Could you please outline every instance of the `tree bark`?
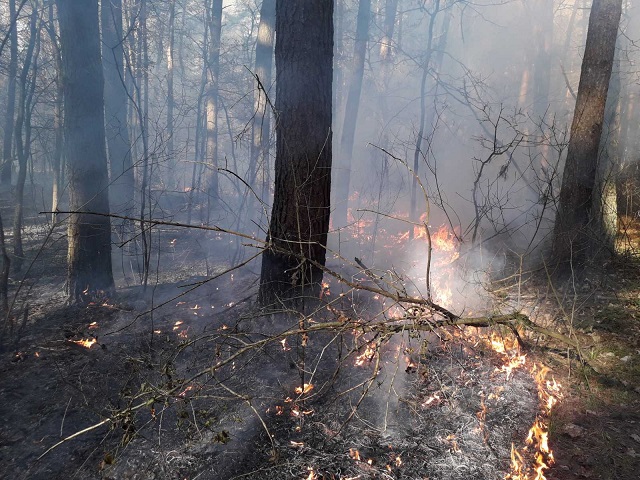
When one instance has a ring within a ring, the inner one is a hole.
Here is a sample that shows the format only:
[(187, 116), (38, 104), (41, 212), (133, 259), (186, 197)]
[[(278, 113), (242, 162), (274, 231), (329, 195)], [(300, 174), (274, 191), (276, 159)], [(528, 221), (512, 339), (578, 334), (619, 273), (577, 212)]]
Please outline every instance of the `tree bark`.
[(277, 307), (284, 303), (300, 304), (305, 295), (317, 296), (323, 274), (318, 265), (325, 265), (327, 236), (329, 224), (332, 150), (331, 111), (332, 101), (333, 19), (333, 0), (310, 0), (292, 3), (286, 0), (276, 0), (276, 72), (277, 149), (275, 169), (275, 193), (267, 241), (269, 245), (263, 254), (260, 286), (258, 300), (264, 306)]
[(349, 85), (340, 145), (339, 168), (335, 170), (335, 209), (333, 215), (333, 229), (347, 226), (348, 199), (350, 192), (350, 183), (353, 149), (363, 81), (371, 12), (371, 0), (360, 0), (358, 10), (353, 60), (352, 59), (353, 68)]
[(104, 82), (100, 52), (98, 0), (57, 0), (63, 67), (63, 84), (65, 103), (65, 147), (68, 164), (70, 187), (70, 208), (73, 213), (69, 216), (68, 239), (68, 287), (71, 301), (85, 301), (100, 292), (112, 293), (114, 287), (111, 260), (111, 236), (109, 216), (93, 216), (90, 212), (109, 213), (107, 160), (104, 130), (104, 105), (103, 96)]
[(592, 243), (591, 230), (594, 212), (592, 208), (599, 148), (610, 77), (614, 58), (616, 39), (620, 20), (622, 0), (594, 0), (590, 15), (587, 38), (571, 132), (554, 229), (553, 252), (557, 261), (562, 262), (574, 260), (579, 267), (586, 258), (588, 248)]

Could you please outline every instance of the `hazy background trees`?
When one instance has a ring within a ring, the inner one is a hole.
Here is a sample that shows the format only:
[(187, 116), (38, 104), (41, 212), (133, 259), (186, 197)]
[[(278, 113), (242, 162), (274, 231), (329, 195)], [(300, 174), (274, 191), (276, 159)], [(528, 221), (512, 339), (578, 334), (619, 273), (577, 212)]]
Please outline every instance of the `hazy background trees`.
[[(380, 235), (415, 233), (404, 220), (436, 226), (447, 224), (462, 240), (494, 250), (549, 252), (569, 142), (588, 27), (590, 3), (543, 0), (507, 3), (489, 1), (471, 4), (456, 0), (336, 0), (334, 7), (333, 139), (338, 160), (333, 166), (333, 222), (328, 239), (331, 248), (347, 256), (356, 254), (374, 263), (390, 260), (375, 254), (385, 247)], [(262, 237), (267, 232), (274, 191), (278, 102), (272, 73), (275, 7), (273, 0), (109, 0), (100, 3), (103, 76), (110, 212), (130, 219), (114, 219), (119, 228), (113, 238), (115, 274), (127, 282), (145, 282), (151, 271), (162, 270), (159, 233), (146, 222), (155, 219), (224, 226)], [(2, 118), (4, 199), (2, 213), (5, 225), (17, 225), (7, 241), (20, 267), (20, 247), (22, 190), (33, 211), (69, 210), (71, 160), (64, 150), (61, 77), (64, 54), (60, 44), (60, 13), (52, 2), (13, 0), (0, 3), (0, 114)], [(637, 213), (637, 137), (632, 130), (638, 116), (636, 27), (639, 19), (631, 4), (623, 1), (613, 77), (619, 84), (616, 103), (605, 117), (599, 152), (616, 159), (609, 175), (616, 187), (616, 215), (623, 229)], [(204, 266), (218, 245), (214, 242), (199, 243)], [(237, 260), (246, 254), (237, 241), (229, 258)], [(418, 178), (428, 193), (430, 212), (418, 187)], [(37, 221), (66, 220), (56, 215)], [(10, 175), (14, 186), (5, 185)]]

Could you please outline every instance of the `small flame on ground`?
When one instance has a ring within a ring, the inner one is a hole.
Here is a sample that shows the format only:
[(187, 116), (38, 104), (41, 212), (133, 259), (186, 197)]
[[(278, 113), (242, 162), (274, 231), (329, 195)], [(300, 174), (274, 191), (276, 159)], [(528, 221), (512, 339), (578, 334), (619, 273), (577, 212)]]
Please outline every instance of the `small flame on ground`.
[(365, 351), (356, 357), (355, 365), (357, 366), (361, 366), (365, 364), (365, 362), (370, 361), (372, 360), (376, 352), (375, 348), (370, 345), (367, 345)]
[(88, 349), (98, 341), (94, 338), (90, 338), (92, 339), (71, 340), (71, 342), (81, 346)]
[(308, 467), (307, 469), (309, 472), (308, 476), (304, 478), (306, 479), (304, 480), (315, 480), (318, 478), (314, 471), (313, 467)]
[(424, 408), (437, 404), (440, 400), (441, 399), (438, 393), (435, 393), (428, 398), (423, 402), (421, 406)]
[[(548, 367), (540, 365), (534, 365), (529, 369), (534, 376), (538, 389), (541, 412), (536, 418), (525, 441), (525, 446), (519, 450), (512, 443), (511, 456), (511, 468), (504, 478), (506, 480), (546, 480), (544, 473), (555, 461), (548, 442), (548, 426), (542, 418), (549, 416), (552, 409), (562, 396), (561, 391), (561, 386), (553, 377), (549, 380), (547, 376), (550, 371)], [(494, 350), (506, 357), (504, 366), (495, 370), (507, 372), (507, 381), (514, 369), (526, 366), (526, 357), (517, 353), (517, 344), (515, 340), (509, 345), (506, 340), (493, 337), (490, 344)], [(527, 458), (532, 458), (526, 454), (532, 451), (533, 465), (529, 467)]]
[(314, 385), (305, 383), (303, 386), (296, 387), (295, 390), (296, 393), (299, 394), (307, 393), (313, 390), (314, 389)]
[(353, 448), (350, 448), (349, 451), (349, 455), (353, 460), (357, 461), (361, 461), (361, 459), (360, 454), (358, 450)]

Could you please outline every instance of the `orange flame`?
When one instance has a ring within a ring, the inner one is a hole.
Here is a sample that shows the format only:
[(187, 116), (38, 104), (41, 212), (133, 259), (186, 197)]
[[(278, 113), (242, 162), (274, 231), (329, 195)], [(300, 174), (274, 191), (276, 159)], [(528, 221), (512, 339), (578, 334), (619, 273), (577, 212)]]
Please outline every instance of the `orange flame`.
[(304, 383), (303, 386), (296, 387), (295, 390), (296, 393), (299, 394), (307, 393), (313, 390), (315, 385), (311, 384)]
[(88, 349), (98, 341), (94, 338), (90, 338), (92, 339), (72, 340), (71, 341), (71, 342), (81, 346)]

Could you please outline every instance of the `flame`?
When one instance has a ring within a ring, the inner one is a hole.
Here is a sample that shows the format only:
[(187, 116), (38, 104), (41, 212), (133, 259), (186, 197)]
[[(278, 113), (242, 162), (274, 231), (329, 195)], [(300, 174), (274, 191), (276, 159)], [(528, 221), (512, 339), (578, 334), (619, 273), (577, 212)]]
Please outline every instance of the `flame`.
[(436, 402), (439, 402), (441, 399), (438, 393), (435, 393), (424, 401), (421, 406), (424, 408), (430, 406)]
[(94, 322), (90, 323), (88, 327), (90, 329), (94, 329), (98, 328), (99, 325), (98, 324), (95, 320)]
[(88, 349), (98, 341), (94, 338), (90, 338), (92, 339), (71, 340), (70, 339), (71, 342), (81, 346)]
[(506, 373), (506, 380), (508, 381), (513, 371), (514, 370), (519, 368), (525, 365), (526, 361), (526, 355), (519, 355), (510, 359), (508, 364), (502, 366), (499, 370)]
[(431, 234), (431, 238), (432, 244), (434, 249), (439, 251), (454, 252), (458, 250), (458, 240), (455, 232), (450, 230), (447, 225), (442, 224), (436, 232)]
[(180, 320), (178, 321), (176, 321), (174, 325), (173, 330), (174, 331), (178, 330), (180, 327), (184, 322)]
[(304, 383), (303, 386), (296, 387), (295, 389), (295, 393), (300, 394), (307, 393), (313, 390), (315, 385), (311, 384)]
[[(548, 417), (553, 407), (562, 397), (561, 386), (553, 377), (549, 380), (547, 376), (550, 370), (547, 366), (535, 365), (530, 369), (535, 375), (541, 408), (541, 412), (536, 418), (525, 440), (525, 446), (519, 451), (512, 444), (511, 463), (511, 471), (505, 476), (505, 480), (547, 480), (543, 472), (556, 462), (548, 441), (549, 433), (548, 425), (544, 422), (543, 417)], [(533, 450), (533, 467), (527, 467), (523, 454), (529, 450)]]
[(309, 472), (309, 474), (306, 478), (305, 476), (305, 480), (315, 480), (318, 478), (314, 471), (313, 467), (308, 467), (307, 469)]
[(362, 353), (356, 357), (355, 365), (358, 366), (362, 366), (367, 361), (371, 361), (376, 353), (376, 349), (372, 345), (368, 344), (365, 349), (363, 353)]
[(361, 459), (359, 451), (356, 449), (350, 448), (349, 451), (349, 455), (353, 460), (357, 461), (361, 461)]

